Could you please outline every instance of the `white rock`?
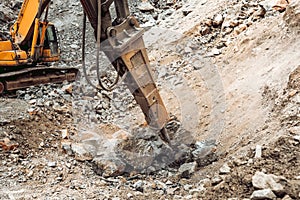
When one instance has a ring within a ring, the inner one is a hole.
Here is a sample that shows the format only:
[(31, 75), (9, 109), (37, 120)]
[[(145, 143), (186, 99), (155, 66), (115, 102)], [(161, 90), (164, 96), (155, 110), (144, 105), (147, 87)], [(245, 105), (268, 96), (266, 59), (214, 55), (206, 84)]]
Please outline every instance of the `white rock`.
[(273, 190), (268, 189), (264, 189), (262, 190), (258, 190), (253, 192), (250, 198), (252, 200), (274, 200), (276, 199), (276, 195), (271, 191)]
[(61, 135), (62, 139), (68, 139), (69, 138), (69, 134), (67, 129), (62, 129), (61, 131)]
[(231, 172), (231, 168), (229, 167), (227, 163), (225, 163), (220, 169), (220, 171), (219, 169), (220, 174), (227, 174)]
[(141, 2), (138, 7), (139, 10), (143, 12), (149, 12), (154, 11), (154, 7), (147, 1), (145, 2)]
[(278, 193), (283, 193), (284, 191), (284, 186), (279, 183), (279, 181), (283, 180), (287, 180), (283, 177), (276, 176), (272, 174), (266, 174), (262, 172), (257, 171), (253, 177), (252, 178), (252, 183), (255, 188), (262, 189), (271, 189), (273, 192)]
[(50, 167), (56, 167), (56, 162), (49, 162), (46, 164)]
[(256, 145), (255, 156), (253, 157), (257, 158), (261, 158), (262, 154), (262, 146), (260, 145)]
[(218, 26), (222, 24), (223, 20), (223, 16), (220, 14), (218, 14), (214, 17), (213, 22), (213, 26)]
[(193, 162), (189, 163), (184, 163), (183, 166), (182, 164), (178, 170), (180, 174), (181, 177), (185, 177), (186, 178), (190, 176), (190, 175), (194, 173), (197, 166), (197, 162)]

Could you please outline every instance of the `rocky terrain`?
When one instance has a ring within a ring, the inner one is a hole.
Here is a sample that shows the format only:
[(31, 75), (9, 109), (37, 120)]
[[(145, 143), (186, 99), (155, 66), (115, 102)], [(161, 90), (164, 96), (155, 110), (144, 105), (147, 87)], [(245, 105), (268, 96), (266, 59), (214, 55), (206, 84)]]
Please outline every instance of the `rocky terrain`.
[[(146, 30), (144, 36), (154, 76), (172, 120), (167, 126), (171, 136), (170, 146), (164, 144), (156, 134), (143, 126), (144, 120), (140, 109), (122, 82), (113, 92), (94, 91), (81, 76), (76, 82), (33, 87), (3, 95), (0, 100), (0, 185), (0, 199), (208, 199), (300, 199), (300, 51), (300, 1), (251, 0), (231, 1), (218, 0), (211, 2), (204, 0), (154, 0), (149, 2), (130, 1), (131, 11)], [(68, 0), (63, 2), (55, 0), (51, 5), (50, 20), (57, 26), (62, 52), (61, 62), (52, 65), (81, 67), (81, 46), (82, 10), (79, 1)], [(9, 1), (5, 0), (0, 3), (0, 37), (7, 40), (9, 27), (16, 18), (22, 0)], [(93, 33), (89, 26), (86, 53), (86, 59), (91, 79), (95, 79), (95, 49)], [(103, 55), (101, 62), (102, 72), (113, 79), (116, 75)]]

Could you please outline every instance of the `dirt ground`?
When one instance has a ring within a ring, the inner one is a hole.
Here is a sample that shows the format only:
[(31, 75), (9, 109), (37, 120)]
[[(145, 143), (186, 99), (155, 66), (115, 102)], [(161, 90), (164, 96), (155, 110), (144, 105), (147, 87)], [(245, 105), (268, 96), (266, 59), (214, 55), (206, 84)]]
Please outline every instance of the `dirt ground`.
[[(166, 8), (156, 7), (159, 16), (155, 26), (147, 30), (144, 36), (154, 76), (169, 113), (176, 116), (184, 128), (192, 133), (191, 137), (198, 141), (215, 140), (218, 159), (195, 169), (191, 177), (179, 177), (177, 172), (163, 169), (151, 174), (131, 173), (113, 177), (104, 177), (96, 174), (94, 165), (89, 158), (79, 158), (62, 145), (69, 143), (79, 143), (89, 137), (88, 133), (99, 126), (105, 139), (120, 128), (131, 131), (133, 127), (143, 124), (144, 120), (139, 108), (121, 85), (115, 93), (97, 93), (87, 88), (84, 94), (77, 95), (77, 88), (85, 85), (84, 81), (73, 83), (74, 94), (67, 93), (65, 87), (71, 87), (68, 83), (43, 87), (35, 87), (18, 91), (15, 95), (7, 94), (0, 99), (0, 199), (189, 199), (300, 199), (300, 50), (300, 7), (298, 1), (292, 1), (280, 12), (274, 9), (275, 1), (205, 1), (186, 0), (175, 3)], [(65, 33), (63, 43), (80, 44), (77, 40), (81, 23), (78, 2), (70, 1), (68, 6), (55, 1), (53, 6), (63, 6), (57, 11), (57, 16), (65, 16), (60, 20), (53, 18), (59, 25), (59, 33)], [(281, 177), (276, 183), (283, 187), (279, 192), (270, 186), (260, 189), (253, 180), (257, 171)], [(274, 197), (253, 197), (254, 192), (271, 187)], [(71, 11), (76, 21), (63, 27)], [(63, 61), (64, 65), (78, 65), (80, 58), (70, 61)], [(78, 35), (72, 36), (71, 26), (77, 27)], [(133, 10), (135, 14), (146, 18), (150, 15)], [(72, 51), (67, 56), (76, 58), (78, 52)], [(217, 15), (222, 16), (222, 20), (218, 20)], [(100, 101), (101, 109), (96, 108)], [(132, 6), (137, 2), (131, 1)], [(156, 0), (150, 2), (155, 5)], [(75, 8), (76, 12), (69, 9)]]

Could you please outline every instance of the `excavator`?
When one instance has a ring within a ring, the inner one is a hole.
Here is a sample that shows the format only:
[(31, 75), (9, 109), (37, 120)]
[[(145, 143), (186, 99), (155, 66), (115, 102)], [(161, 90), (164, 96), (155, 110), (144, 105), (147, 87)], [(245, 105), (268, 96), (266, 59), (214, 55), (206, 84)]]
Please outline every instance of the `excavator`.
[[(141, 108), (147, 123), (152, 129), (156, 130), (159, 135), (167, 144), (171, 141), (165, 128), (165, 126), (169, 119), (168, 113), (152, 76), (148, 57), (142, 36), (144, 31), (139, 25), (137, 19), (130, 15), (128, 0), (80, 0), (82, 6), (84, 11), (83, 22), (82, 57), (83, 72), (88, 81), (96, 90), (113, 90), (118, 78), (110, 85), (103, 83), (101, 75), (99, 72), (99, 52), (103, 51), (117, 72), (118, 77), (123, 77), (125, 83)], [(10, 37), (6, 40), (0, 40), (0, 94), (4, 92), (46, 83), (59, 83), (65, 81), (75, 81), (78, 69), (72, 68), (57, 68), (46, 65), (59, 60), (60, 56), (59, 44), (55, 27), (52, 23), (47, 20), (50, 6), (52, 0), (24, 0), (17, 19), (10, 29)], [(86, 19), (88, 19), (94, 31), (96, 42), (97, 54), (96, 59), (98, 84), (93, 84), (87, 76), (85, 58), (85, 45)], [(113, 19), (111, 11), (113, 6), (115, 11), (115, 19)]]

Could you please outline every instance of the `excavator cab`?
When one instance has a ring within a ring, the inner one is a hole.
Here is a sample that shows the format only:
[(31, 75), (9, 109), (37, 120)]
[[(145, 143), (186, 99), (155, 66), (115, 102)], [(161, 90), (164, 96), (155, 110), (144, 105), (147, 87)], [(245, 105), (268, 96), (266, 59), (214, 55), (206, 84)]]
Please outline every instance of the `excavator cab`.
[[(43, 46), (42, 51), (42, 55), (41, 53), (40, 60), (43, 62), (50, 62), (57, 61), (59, 60), (59, 56), (60, 54), (58, 41), (57, 37), (56, 30), (53, 24), (48, 24), (48, 27), (46, 28), (45, 39), (44, 44), (39, 46)], [(40, 34), (42, 34), (42, 29), (40, 29)]]

